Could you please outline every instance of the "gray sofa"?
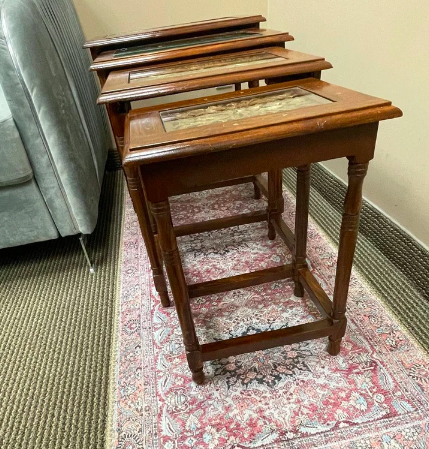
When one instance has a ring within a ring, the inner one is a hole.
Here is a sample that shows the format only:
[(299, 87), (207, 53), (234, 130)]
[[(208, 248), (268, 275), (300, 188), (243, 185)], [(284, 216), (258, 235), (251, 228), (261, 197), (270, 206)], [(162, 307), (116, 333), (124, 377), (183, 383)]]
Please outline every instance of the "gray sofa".
[(77, 234), (89, 234), (95, 229), (98, 213), (98, 205), (108, 148), (112, 143), (105, 113), (96, 103), (98, 87), (92, 74), (88, 72), (89, 56), (82, 48), (84, 37), (71, 0), (0, 0), (0, 248), (8, 247)]

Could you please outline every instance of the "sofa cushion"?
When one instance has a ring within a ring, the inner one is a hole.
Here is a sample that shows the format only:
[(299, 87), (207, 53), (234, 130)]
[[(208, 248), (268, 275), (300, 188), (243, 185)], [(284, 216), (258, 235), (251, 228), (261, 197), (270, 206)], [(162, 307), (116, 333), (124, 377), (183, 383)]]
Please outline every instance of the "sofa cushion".
[(0, 86), (0, 187), (18, 184), (28, 181), (32, 178), (33, 173), (23, 145), (2, 90)]
[(42, 197), (39, 189), (34, 179), (17, 185), (11, 185), (0, 188), (0, 229), (1, 233), (0, 248), (13, 247), (30, 243), (58, 238), (59, 236), (58, 232), (47, 207)]

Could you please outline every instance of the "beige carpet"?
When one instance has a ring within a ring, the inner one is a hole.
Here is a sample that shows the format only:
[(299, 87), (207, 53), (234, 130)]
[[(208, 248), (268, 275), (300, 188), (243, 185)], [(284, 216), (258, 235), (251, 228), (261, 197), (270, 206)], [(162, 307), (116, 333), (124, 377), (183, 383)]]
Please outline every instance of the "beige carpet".
[(0, 251), (0, 449), (78, 448), (83, 449), (104, 447), (109, 404), (111, 357), (114, 342), (118, 277), (118, 263), (122, 224), (124, 183), (121, 171), (106, 173), (100, 205), (100, 215), (97, 229), (88, 241), (89, 251), (96, 264), (96, 274), (90, 275), (77, 236)]

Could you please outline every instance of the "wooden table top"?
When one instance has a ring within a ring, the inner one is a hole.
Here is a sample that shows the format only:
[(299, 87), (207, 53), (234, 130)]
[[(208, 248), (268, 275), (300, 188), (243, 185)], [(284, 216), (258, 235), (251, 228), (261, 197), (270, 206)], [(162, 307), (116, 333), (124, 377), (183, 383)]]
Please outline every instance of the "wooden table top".
[(208, 97), (155, 106), (139, 110), (133, 110), (128, 114), (125, 135), (125, 149), (123, 156), (123, 164), (147, 164), (220, 151), (291, 137), (376, 122), (402, 116), (402, 111), (392, 105), (390, 101), (370, 96), (312, 78)]
[(195, 37), (165, 41), (160, 43), (152, 44), (148, 44), (113, 50), (106, 51), (97, 56), (90, 68), (92, 71), (105, 70), (117, 70), (121, 68), (165, 61), (176, 59), (184, 59), (201, 55), (261, 47), (266, 47), (279, 45), (283, 46), (285, 42), (293, 40), (293, 38), (289, 33), (277, 31), (257, 29), (253, 29), (237, 30), (220, 33), (203, 35)]
[(145, 67), (132, 68), (110, 73), (102, 89), (98, 102), (100, 104), (124, 101), (133, 101), (138, 100), (224, 85), (305, 73), (310, 73), (332, 68), (331, 64), (322, 57), (307, 54), (278, 47), (258, 49), (230, 54), (199, 58), (179, 62), (167, 63)]
[(127, 44), (138, 42), (142, 42), (154, 39), (160, 39), (193, 34), (206, 33), (211, 31), (244, 28), (248, 27), (257, 28), (261, 22), (265, 22), (266, 18), (261, 15), (255, 15), (251, 16), (239, 16), (218, 18), (200, 21), (148, 29), (121, 34), (117, 34), (100, 37), (86, 42), (83, 48), (96, 48)]

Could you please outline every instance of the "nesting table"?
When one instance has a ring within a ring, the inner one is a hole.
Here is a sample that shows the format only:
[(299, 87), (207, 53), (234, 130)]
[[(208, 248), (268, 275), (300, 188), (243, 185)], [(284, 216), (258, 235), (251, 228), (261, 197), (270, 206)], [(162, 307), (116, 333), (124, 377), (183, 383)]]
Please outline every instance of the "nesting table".
[(161, 42), (173, 39), (197, 36), (225, 31), (252, 29), (259, 29), (261, 23), (266, 21), (266, 18), (261, 15), (255, 15), (251, 16), (238, 16), (218, 18), (200, 21), (141, 30), (124, 34), (118, 34), (105, 36), (87, 41), (83, 47), (90, 50), (93, 60), (102, 52), (119, 49), (125, 46), (129, 47), (146, 43)]
[[(90, 49), (94, 61), (91, 67), (98, 75), (102, 89), (99, 102), (106, 105), (115, 140), (120, 154), (124, 144), (124, 119), (131, 107), (131, 101), (234, 83), (237, 91), (245, 81), (255, 88), (264, 77), (269, 82), (306, 76), (320, 76), (321, 70), (333, 67), (322, 58), (284, 50), (285, 42), (294, 39), (289, 33), (260, 30), (260, 23), (266, 20), (261, 16), (231, 17), (150, 30), (119, 36), (110, 36), (88, 42), (84, 46)], [(138, 172), (132, 167), (125, 168), (128, 188), (140, 221), (142, 232), (151, 263), (154, 280), (162, 305), (166, 307), (170, 305), (162, 263), (157, 244), (157, 226), (146, 204), (144, 191), (140, 185)], [(260, 213), (245, 214), (227, 219), (198, 223), (175, 231), (180, 235), (220, 228), (232, 223), (241, 224), (265, 220), (266, 210)], [(261, 177), (246, 177), (200, 186), (198, 191), (253, 181), (256, 199), (261, 196), (261, 192), (268, 196), (270, 189)], [(270, 185), (277, 185), (276, 189), (281, 189), (282, 178), (280, 170), (270, 174)], [(153, 62), (171, 60), (175, 62), (159, 64)], [(237, 52), (243, 49), (259, 49), (248, 52)], [(188, 59), (196, 54), (201, 58)]]
[[(239, 50), (275, 46), (284, 47), (284, 43), (294, 39), (289, 33), (263, 30), (260, 29), (260, 23), (266, 20), (263, 16), (245, 16), (243, 17), (229, 17), (147, 30), (123, 35), (108, 36), (86, 42), (84, 46), (90, 50), (93, 61), (90, 69), (96, 73), (103, 88), (110, 73), (126, 68), (140, 66), (140, 70), (162, 62), (173, 61), (178, 64), (188, 59), (199, 56), (234, 53)], [(129, 102), (119, 101), (106, 101), (107, 110), (118, 150), (121, 150), (123, 143), (123, 124), (124, 118), (130, 107)]]
[(183, 58), (188, 58), (206, 54), (213, 54), (234, 51), (239, 49), (263, 47), (278, 45), (284, 46), (284, 42), (293, 40), (293, 38), (289, 33), (263, 29), (236, 30), (220, 33), (187, 38), (178, 39), (152, 44), (146, 44), (115, 50), (106, 51), (97, 56), (91, 66), (91, 70), (96, 71), (109, 71), (114, 69)]
[[(130, 111), (130, 101), (138, 100), (228, 84), (236, 84), (238, 90), (243, 83), (247, 82), (253, 85), (262, 79), (271, 84), (292, 79), (313, 76), (320, 78), (321, 71), (333, 67), (324, 58), (278, 47), (269, 47), (230, 54), (192, 59), (184, 61), (132, 68), (111, 72), (108, 76), (98, 100), (100, 104), (108, 104), (112, 111), (118, 111), (113, 117), (111, 113), (112, 127), (120, 149), (123, 145), (124, 127), (124, 116), (119, 111)], [(135, 168), (125, 166), (125, 171), (129, 190), (135, 210), (139, 210), (140, 225), (151, 263), (156, 288), (164, 307), (170, 304), (163, 272), (162, 261), (158, 254), (156, 241), (157, 227), (147, 207), (144, 193), (139, 183), (139, 174)], [(231, 185), (252, 182), (255, 188), (255, 197), (259, 199), (261, 192), (269, 199), (282, 188), (282, 174), (280, 170), (270, 172), (268, 186), (263, 176), (253, 176), (231, 179), (199, 186), (193, 186), (190, 191), (211, 189)], [(227, 226), (251, 223), (267, 220), (267, 210), (263, 210), (225, 218), (205, 221), (174, 228), (177, 236), (219, 229)], [(274, 239), (274, 228), (270, 234)]]
[[(132, 111), (128, 114), (125, 126), (125, 144), (122, 159), (125, 169), (137, 170), (140, 176), (134, 180), (136, 191), (146, 195), (157, 226), (159, 242), (179, 317), (188, 364), (195, 382), (204, 382), (203, 362), (211, 360), (317, 338), (329, 337), (328, 353), (338, 355), (347, 324), (346, 313), (347, 295), (357, 235), (362, 196), (362, 186), (369, 162), (373, 158), (379, 122), (401, 116), (402, 112), (388, 101), (372, 97), (312, 78), (298, 80), (215, 96)], [(169, 207), (169, 197), (188, 192), (208, 184), (236, 178), (253, 176), (262, 172), (275, 173), (286, 167), (298, 167), (295, 236), (280, 217), (283, 206), (281, 184), (273, 183), (266, 216), (270, 238), (276, 233), (293, 251), (293, 263), (236, 276), (187, 285), (185, 278)], [(195, 329), (190, 300), (196, 297), (218, 293), (288, 278), (294, 279), (296, 296), (303, 296), (305, 290), (323, 315), (321, 320), (288, 328), (204, 344), (199, 343)], [(334, 295), (332, 302), (308, 268), (306, 255), (310, 165), (315, 162), (344, 157), (349, 159), (349, 180), (341, 227)]]
[(268, 83), (283, 81), (288, 77), (294, 76), (307, 77), (311, 74), (316, 77), (320, 77), (320, 71), (332, 68), (331, 64), (322, 57), (308, 54), (279, 47), (268, 47), (266, 48), (235, 52), (231, 54), (202, 57), (160, 64), (129, 68), (110, 72), (103, 86), (98, 100), (98, 104), (108, 104), (141, 100), (162, 96), (226, 85), (234, 85), (262, 80), (268, 80)]

